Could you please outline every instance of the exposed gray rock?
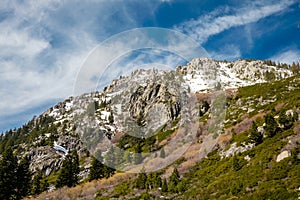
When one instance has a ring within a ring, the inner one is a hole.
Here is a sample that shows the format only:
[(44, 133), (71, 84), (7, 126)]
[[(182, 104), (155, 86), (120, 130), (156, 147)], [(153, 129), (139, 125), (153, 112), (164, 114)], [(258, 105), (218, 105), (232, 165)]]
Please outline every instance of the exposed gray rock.
[(163, 121), (165, 119), (170, 120), (174, 120), (179, 115), (181, 107), (180, 108), (180, 103), (175, 95), (169, 92), (167, 87), (161, 84), (152, 83), (144, 87), (142, 86), (138, 87), (136, 91), (131, 95), (130, 100), (130, 104), (129, 111), (132, 117), (137, 120), (141, 120), (141, 123), (147, 123), (146, 118), (149, 114), (152, 108), (156, 105), (155, 109), (162, 109), (158, 111), (168, 115), (166, 116), (161, 116)]
[(35, 148), (27, 154), (27, 155), (30, 160), (30, 169), (32, 172), (36, 172), (37, 170), (41, 170), (46, 176), (50, 175), (53, 172), (60, 169), (62, 162), (64, 154), (57, 151), (52, 148), (53, 147), (48, 146), (40, 147)]
[(252, 149), (255, 145), (254, 143), (247, 143), (249, 144), (242, 143), (242, 145), (238, 146), (237, 145), (236, 141), (235, 143), (231, 144), (231, 146), (228, 150), (224, 151), (222, 151), (219, 153), (222, 158), (225, 158), (233, 156), (239, 153), (243, 153), (244, 152)]
[(287, 150), (282, 151), (278, 156), (277, 155), (276, 162), (279, 162), (284, 159), (292, 155), (291, 154), (288, 150)]

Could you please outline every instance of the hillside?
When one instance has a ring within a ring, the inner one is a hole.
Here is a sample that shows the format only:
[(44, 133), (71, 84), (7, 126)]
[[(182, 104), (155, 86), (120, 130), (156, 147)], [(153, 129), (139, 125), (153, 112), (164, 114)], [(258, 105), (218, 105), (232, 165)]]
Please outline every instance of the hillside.
[[(0, 151), (5, 153), (5, 149), (12, 149), (19, 160), (26, 156), (30, 160), (29, 169), (36, 176), (40, 173), (43, 181), (49, 185), (43, 190), (53, 190), (68, 155), (75, 151), (78, 155), (79, 163), (78, 182), (85, 182), (70, 189), (65, 188), (43, 193), (37, 199), (103, 199), (118, 198), (139, 199), (141, 194), (146, 199), (164, 198), (193, 199), (264, 198), (294, 199), (298, 197), (299, 179), (299, 153), (300, 123), (299, 75), (292, 76), (291, 67), (286, 65), (280, 66), (268, 61), (239, 60), (235, 62), (217, 61), (206, 59), (194, 59), (185, 66), (179, 66), (175, 71), (137, 70), (127, 77), (121, 77), (101, 91), (70, 98), (49, 109), (40, 116), (35, 118), (21, 128), (10, 131), (1, 136)], [(94, 156), (100, 159), (111, 169), (117, 169), (109, 172), (100, 180), (88, 182)], [(135, 173), (120, 173), (122, 171)]]

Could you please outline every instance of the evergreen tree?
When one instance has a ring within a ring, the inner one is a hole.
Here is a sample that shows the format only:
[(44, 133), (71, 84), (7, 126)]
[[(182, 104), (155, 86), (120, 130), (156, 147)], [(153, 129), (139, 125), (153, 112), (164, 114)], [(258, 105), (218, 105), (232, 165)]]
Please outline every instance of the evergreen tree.
[(29, 169), (30, 162), (27, 156), (23, 158), (20, 163), (17, 170), (17, 189), (16, 187), (17, 195), (17, 199), (20, 199), (28, 195), (31, 188), (31, 173)]
[(79, 157), (77, 153), (77, 151), (73, 151), (72, 156), (72, 184), (73, 182), (72, 186), (74, 186), (78, 184), (79, 179), (78, 175), (80, 172), (79, 161)]
[(286, 130), (292, 127), (293, 125), (294, 119), (293, 121), (293, 117), (294, 116), (290, 115), (287, 116), (284, 110), (280, 112), (278, 122), (282, 125), (284, 130)]
[(38, 170), (34, 177), (32, 181), (32, 189), (31, 193), (34, 195), (37, 195), (41, 193), (42, 191), (41, 185), (42, 177), (42, 171), (40, 170)]
[(103, 170), (104, 176), (105, 178), (109, 178), (110, 177), (115, 173), (115, 169), (110, 167), (106, 165), (105, 164)]
[(114, 123), (114, 118), (113, 113), (114, 112), (110, 111), (110, 114), (108, 118), (109, 123), (112, 124)]
[(105, 174), (104, 173), (104, 166), (102, 162), (103, 162), (102, 156), (100, 151), (98, 151), (93, 159), (91, 163), (92, 167), (91, 165), (90, 171), (88, 176), (88, 180), (90, 181), (99, 179), (103, 178)]
[(147, 177), (146, 186), (146, 188), (152, 189), (161, 187), (162, 185), (162, 181), (158, 173), (156, 173), (152, 172), (154, 173), (149, 173)]
[(41, 182), (41, 183), (40, 187), (42, 192), (45, 191), (47, 191), (48, 190), (50, 185), (49, 184), (48, 180), (47, 179), (43, 179)]
[(264, 118), (265, 120), (266, 125), (265, 127), (266, 135), (269, 137), (273, 137), (278, 131), (278, 125), (273, 116), (269, 114), (267, 114), (267, 116), (266, 114)]
[(155, 188), (162, 187), (162, 181), (161, 177), (157, 174), (155, 180), (154, 188), (155, 186)]
[(177, 188), (178, 193), (179, 192), (183, 192), (187, 190), (187, 182), (184, 180), (182, 180), (178, 183)]
[(235, 155), (234, 157), (233, 155), (232, 169), (235, 171), (237, 171), (241, 169), (240, 161), (238, 157)]
[(13, 153), (12, 149), (8, 147), (2, 154), (2, 158), (0, 162), (0, 199), (7, 200), (12, 198), (15, 197), (16, 193), (15, 188), (16, 190), (17, 180), (17, 176), (16, 178), (17, 170), (18, 166), (17, 159)]
[(222, 86), (220, 82), (217, 82), (216, 86), (215, 87), (216, 90), (221, 90), (222, 88)]
[(168, 190), (168, 185), (165, 177), (162, 182), (161, 191), (163, 192), (167, 192)]
[(75, 150), (72, 154), (68, 154), (63, 162), (61, 171), (58, 178), (56, 185), (57, 188), (65, 186), (71, 187), (75, 186), (78, 182), (78, 175), (80, 171), (79, 166), (79, 160), (78, 155), (76, 151)]
[(139, 174), (136, 180), (136, 188), (142, 189), (146, 189), (147, 176), (145, 172), (145, 171), (144, 167)]
[(151, 190), (152, 189), (154, 188), (154, 184), (155, 180), (154, 178), (155, 178), (153, 173), (149, 173), (147, 177), (146, 184), (146, 188)]
[(298, 63), (297, 65), (294, 61), (291, 67), (291, 72), (292, 70), (293, 74), (299, 74), (300, 72), (300, 68)]
[(258, 128), (255, 122), (253, 122), (250, 132), (250, 133), (249, 137), (250, 141), (255, 143), (255, 145), (257, 145), (261, 143), (262, 143), (263, 139), (263, 134), (259, 132), (258, 132), (257, 128)]
[(140, 126), (144, 126), (144, 122), (145, 123), (143, 119), (143, 113), (144, 112), (140, 111), (138, 116), (137, 117), (137, 125)]
[(171, 192), (175, 192), (179, 191), (177, 189), (177, 185), (180, 181), (180, 178), (179, 173), (177, 169), (178, 168), (174, 168), (174, 169), (169, 179), (168, 187), (168, 191)]

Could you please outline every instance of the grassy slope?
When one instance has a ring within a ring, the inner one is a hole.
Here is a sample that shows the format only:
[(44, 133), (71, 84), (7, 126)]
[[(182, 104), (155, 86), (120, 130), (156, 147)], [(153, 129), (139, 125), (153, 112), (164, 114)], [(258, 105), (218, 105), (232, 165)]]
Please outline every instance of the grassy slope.
[[(184, 199), (292, 199), (296, 199), (300, 194), (296, 189), (300, 187), (300, 163), (297, 157), (299, 150), (299, 146), (292, 151), (292, 156), (276, 163), (276, 156), (280, 153), (287, 143), (287, 137), (295, 134), (294, 129), (300, 129), (299, 121), (294, 123), (292, 128), (281, 132), (271, 138), (265, 138), (263, 142), (251, 150), (233, 157), (221, 159), (217, 151), (211, 152), (208, 157), (195, 165), (195, 168), (181, 177), (187, 182), (188, 186), (186, 191), (178, 194), (162, 193), (157, 190), (139, 190), (134, 188), (134, 177), (117, 179), (118, 173), (114, 179), (113, 183), (108, 180), (110, 183), (108, 187), (104, 187), (101, 180), (90, 183), (82, 184), (74, 188), (66, 189), (76, 196), (74, 191), (79, 190), (80, 196), (84, 198), (85, 193), (98, 190), (96, 199), (109, 199), (113, 198), (120, 199), (140, 198), (135, 195), (140, 194), (144, 196), (144, 199), (151, 198), (157, 198), (161, 195), (171, 198)], [(260, 84), (239, 89), (237, 96), (228, 100), (227, 119), (229, 119), (225, 125), (226, 130), (237, 126), (241, 122), (251, 118), (261, 113), (271, 113), (276, 116), (282, 110), (286, 110), (291, 109), (295, 110), (300, 108), (300, 75), (282, 81)], [(248, 132), (245, 130), (237, 134), (235, 134), (230, 141), (231, 143), (236, 142), (239, 144), (247, 140)], [(257, 118), (253, 118), (257, 121), (258, 125), (262, 125), (263, 119)], [(60, 195), (57, 191), (52, 194), (46, 196), (58, 197)], [(248, 155), (251, 159), (248, 161), (243, 158)], [(250, 107), (254, 111), (248, 112)], [(238, 163), (238, 167), (234, 166), (234, 163)]]
[[(299, 146), (292, 151), (292, 156), (277, 163), (275, 160), (280, 151), (287, 143), (286, 137), (297, 134), (292, 130), (300, 126), (299, 120), (291, 129), (279, 133), (272, 138), (265, 138), (264, 142), (250, 150), (231, 158), (221, 159), (217, 152), (213, 152), (205, 159), (196, 165), (194, 169), (184, 177), (189, 181), (190, 189), (178, 197), (186, 199), (196, 198), (199, 199), (244, 199), (296, 199), (300, 194), (296, 189), (300, 187), (300, 163), (297, 157), (299, 150)], [(239, 89), (237, 98), (230, 102), (233, 106), (229, 109), (234, 109), (234, 105), (239, 99), (246, 104), (252, 100), (256, 105), (256, 110), (249, 114), (253, 116), (259, 112), (270, 112), (276, 115), (282, 110), (295, 109), (300, 107), (300, 76), (296, 76), (282, 81), (271, 83), (260, 84)], [(265, 105), (260, 105), (254, 100), (261, 96), (265, 99), (277, 99), (273, 102)], [(239, 141), (243, 141), (247, 138), (248, 132), (246, 131), (233, 137), (231, 142)], [(241, 111), (235, 116), (227, 116), (237, 119), (247, 113)], [(234, 159), (237, 159), (240, 166), (238, 170), (233, 168)], [(248, 162), (243, 158), (248, 155), (251, 158)], [(235, 124), (230, 122), (226, 125), (229, 127)], [(279, 109), (274, 109), (279, 105), (284, 105)], [(257, 119), (258, 124), (263, 120)]]

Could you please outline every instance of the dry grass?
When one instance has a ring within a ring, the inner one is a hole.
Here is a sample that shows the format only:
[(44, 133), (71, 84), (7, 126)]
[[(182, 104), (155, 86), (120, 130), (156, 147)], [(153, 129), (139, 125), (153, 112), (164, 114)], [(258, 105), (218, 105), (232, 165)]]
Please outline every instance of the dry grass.
[(83, 199), (87, 200), (94, 199), (95, 197), (97, 192), (102, 189), (108, 189), (113, 187), (117, 184), (124, 181), (135, 177), (136, 175), (135, 174), (123, 173), (118, 173), (113, 176), (107, 179), (96, 180), (94, 181), (78, 185), (76, 187), (70, 188), (66, 187), (58, 189), (52, 192), (45, 192), (36, 197), (29, 197), (25, 199), (30, 200), (61, 200), (70, 200)]
[(263, 113), (258, 113), (258, 114), (250, 118), (246, 118), (242, 121), (233, 127), (234, 130), (236, 134), (239, 134), (243, 132), (247, 131), (251, 128), (253, 121), (255, 121), (259, 118), (263, 118), (266, 113), (261, 112)]
[(278, 111), (282, 109), (285, 105), (285, 103), (280, 103), (275, 106), (275, 110)]

